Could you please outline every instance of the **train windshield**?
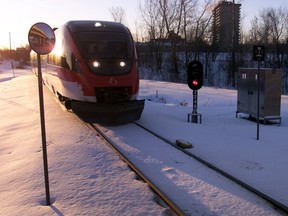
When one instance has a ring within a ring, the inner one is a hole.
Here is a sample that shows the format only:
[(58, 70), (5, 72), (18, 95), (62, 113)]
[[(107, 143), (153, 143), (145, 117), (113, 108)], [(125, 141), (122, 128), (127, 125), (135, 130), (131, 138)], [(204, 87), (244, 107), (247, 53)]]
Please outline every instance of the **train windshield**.
[(115, 33), (93, 32), (81, 32), (76, 35), (80, 48), (82, 54), (85, 59), (128, 59), (133, 57), (133, 48), (131, 39), (126, 34), (120, 33)]
[(107, 75), (112, 75), (128, 73), (131, 69), (133, 62), (133, 51), (134, 51), (132, 39), (129, 34), (110, 32), (79, 32), (76, 36), (80, 51), (85, 61), (88, 65), (91, 71), (96, 74)]

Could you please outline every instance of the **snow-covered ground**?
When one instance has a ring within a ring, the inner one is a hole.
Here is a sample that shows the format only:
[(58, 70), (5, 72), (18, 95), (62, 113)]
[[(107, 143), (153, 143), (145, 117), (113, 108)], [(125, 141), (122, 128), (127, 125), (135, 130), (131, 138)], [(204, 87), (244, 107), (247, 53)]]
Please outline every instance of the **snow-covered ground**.
[(165, 215), (166, 209), (158, 205), (154, 200), (154, 196), (146, 184), (136, 179), (136, 177), (110, 148), (104, 144), (102, 140), (92, 132), (75, 117), (73, 113), (69, 113), (61, 108), (51, 93), (44, 87), (44, 92), (46, 127), (50, 189), (52, 205), (46, 206), (42, 155), (41, 146), (41, 138), (37, 78), (27, 70), (17, 70), (15, 74), (17, 78), (13, 79), (12, 71), (8, 65), (0, 65), (0, 80), (7, 80), (0, 83), (0, 201), (0, 215), (6, 216), (33, 215), (37, 216), (42, 215), (110, 215)]
[[(45, 196), (43, 170), (39, 113), (37, 78), (27, 70), (15, 70), (15, 79), (9, 63), (5, 62), (0, 65), (0, 190), (0, 203), (1, 215), (157, 215), (169, 215), (171, 212), (157, 204), (154, 196), (146, 184), (136, 180), (135, 176), (109, 147), (104, 146), (100, 138), (87, 129), (73, 114), (63, 109), (57, 102), (53, 95), (44, 87), (44, 94), (47, 141), (48, 148), (50, 189), (52, 206), (45, 206)], [(172, 140), (183, 139), (193, 143), (191, 151), (271, 196), (288, 206), (288, 156), (287, 132), (288, 122), (288, 96), (282, 96), (282, 103), (281, 110), (282, 122), (280, 126), (274, 125), (260, 125), (260, 140), (256, 140), (256, 123), (240, 118), (235, 118), (236, 106), (236, 91), (203, 87), (199, 92), (198, 112), (202, 114), (202, 124), (187, 123), (187, 114), (191, 112), (192, 94), (187, 85), (171, 83), (141, 80), (140, 97), (147, 99), (145, 109), (139, 122), (155, 131)], [(269, 207), (265, 215), (277, 215), (276, 211)], [(235, 209), (234, 215), (243, 215), (245, 209)], [(215, 202), (222, 203), (218, 198)], [(262, 207), (267, 210), (267, 205)]]
[[(240, 179), (288, 206), (288, 172), (286, 172), (288, 164), (288, 138), (287, 134), (288, 124), (288, 96), (282, 96), (281, 103), (281, 112), (282, 122), (279, 127), (278, 124), (266, 125), (261, 124), (259, 131), (260, 139), (257, 141), (257, 124), (244, 118), (236, 118), (237, 91), (233, 90), (210, 88), (203, 88), (199, 90), (198, 100), (198, 112), (202, 114), (202, 124), (187, 124), (187, 113), (191, 113), (192, 93), (187, 89), (186, 85), (171, 83), (162, 83), (150, 81), (141, 81), (141, 96), (145, 98), (151, 98), (154, 102), (157, 90), (158, 98), (156, 101), (165, 102), (166, 106), (160, 104), (148, 102), (141, 119), (141, 124), (145, 125), (154, 131), (158, 131), (162, 135), (170, 140), (183, 139), (194, 144), (194, 148), (190, 150), (195, 154)], [(188, 102), (189, 106), (184, 107), (179, 105)], [(243, 117), (248, 117), (244, 114), (238, 114)], [(152, 119), (156, 120), (151, 122)]]

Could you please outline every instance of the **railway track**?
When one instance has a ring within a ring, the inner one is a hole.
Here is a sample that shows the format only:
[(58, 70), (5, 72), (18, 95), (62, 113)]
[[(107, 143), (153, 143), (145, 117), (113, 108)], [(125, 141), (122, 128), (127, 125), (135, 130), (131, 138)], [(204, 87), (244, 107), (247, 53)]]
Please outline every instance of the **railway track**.
[(165, 142), (189, 156), (208, 167), (224, 176), (236, 183), (245, 188), (249, 191), (255, 194), (268, 202), (272, 205), (273, 205), (275, 209), (278, 209), (282, 211), (287, 214), (288, 214), (288, 206), (285, 205), (281, 203), (269, 196), (265, 194), (260, 191), (228, 173), (205, 160), (190, 152), (180, 147), (176, 144), (172, 142), (158, 134), (138, 123), (134, 122), (134, 124), (140, 127), (146, 131), (152, 134)]
[[(134, 122), (133, 126), (135, 125), (150, 134), (157, 138), (182, 152), (186, 155), (190, 157), (220, 174), (225, 177), (256, 195), (269, 203), (276, 209), (281, 213), (288, 214), (288, 207), (281, 203), (258, 190), (254, 188), (242, 181), (234, 177), (228, 173), (222, 170), (210, 163), (202, 159), (196, 155), (180, 147), (176, 144), (143, 126), (138, 123)], [(113, 148), (135, 173), (147, 183), (165, 202), (177, 215), (187, 215), (186, 210), (181, 209), (167, 194), (163, 191), (144, 173), (140, 170), (136, 164), (122, 153), (121, 150), (115, 142), (116, 141), (111, 140), (107, 134), (101, 130), (103, 129), (100, 125), (94, 124), (86, 124), (91, 130), (95, 131)]]
[(87, 123), (85, 124), (92, 130), (97, 132), (100, 137), (104, 139), (109, 146), (113, 148), (120, 157), (133, 171), (151, 187), (158, 196), (162, 198), (162, 199), (171, 209), (174, 212), (179, 216), (186, 215), (184, 211), (176, 204), (155, 184), (154, 184), (152, 180), (147, 176), (139, 169), (137, 167), (132, 161), (123, 154), (121, 152), (117, 147), (117, 145), (107, 136), (97, 126), (97, 124), (93, 124)]

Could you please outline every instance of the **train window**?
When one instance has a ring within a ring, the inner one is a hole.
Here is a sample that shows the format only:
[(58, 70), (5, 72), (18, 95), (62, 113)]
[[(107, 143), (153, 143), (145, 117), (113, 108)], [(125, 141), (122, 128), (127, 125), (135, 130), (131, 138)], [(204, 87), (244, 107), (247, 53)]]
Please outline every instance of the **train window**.
[(85, 58), (92, 59), (90, 58), (111, 59), (128, 58), (132, 58), (133, 54), (133, 48), (131, 39), (128, 35), (121, 33), (106, 33), (100, 32), (102, 33), (96, 32), (82, 32), (78, 33), (76, 37), (78, 41), (82, 55)]
[(84, 42), (82, 44), (84, 48), (85, 46), (86, 50), (85, 55), (89, 58), (112, 59), (127, 58), (127, 45), (126, 41), (110, 41), (104, 40), (106, 41)]
[(130, 35), (122, 33), (94, 32), (78, 32), (76, 35), (76, 40), (78, 44), (82, 56), (92, 72), (98, 74), (107, 75), (111, 75), (128, 73), (132, 67), (133, 61), (133, 55), (134, 49), (132, 40)]

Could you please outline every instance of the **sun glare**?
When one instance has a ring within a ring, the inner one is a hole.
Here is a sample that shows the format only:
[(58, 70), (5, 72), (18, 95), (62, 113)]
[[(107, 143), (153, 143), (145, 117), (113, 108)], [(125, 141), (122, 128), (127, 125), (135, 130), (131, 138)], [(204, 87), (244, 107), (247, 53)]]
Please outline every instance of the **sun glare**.
[(62, 54), (62, 50), (63, 52), (62, 47), (62, 46), (60, 42), (56, 42), (58, 41), (56, 40), (55, 46), (53, 50), (52, 49), (52, 53), (56, 55), (57, 56), (61, 56)]

